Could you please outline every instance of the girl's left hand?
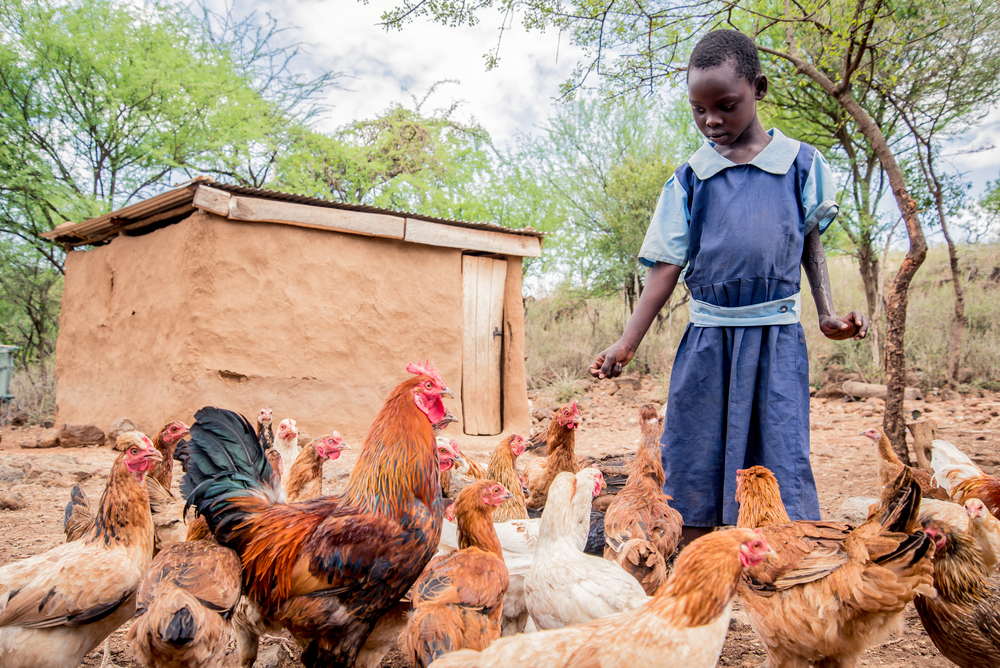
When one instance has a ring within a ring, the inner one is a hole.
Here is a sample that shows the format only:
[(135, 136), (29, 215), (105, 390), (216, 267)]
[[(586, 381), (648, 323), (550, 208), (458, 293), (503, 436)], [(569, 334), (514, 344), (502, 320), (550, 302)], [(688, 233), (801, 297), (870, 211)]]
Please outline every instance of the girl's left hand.
[(820, 321), (820, 329), (827, 338), (834, 340), (844, 340), (852, 338), (860, 340), (866, 337), (869, 326), (868, 318), (859, 311), (852, 311), (849, 315), (843, 318), (828, 317)]

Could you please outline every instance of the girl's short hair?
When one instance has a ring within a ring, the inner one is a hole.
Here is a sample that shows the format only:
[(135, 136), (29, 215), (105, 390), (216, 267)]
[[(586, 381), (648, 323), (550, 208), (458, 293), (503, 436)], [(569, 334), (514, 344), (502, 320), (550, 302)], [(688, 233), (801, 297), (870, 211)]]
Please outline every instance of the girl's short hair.
[(738, 75), (745, 78), (753, 85), (762, 72), (757, 48), (753, 40), (739, 31), (728, 29), (719, 29), (708, 33), (698, 41), (691, 54), (688, 66), (688, 71), (694, 68), (709, 69), (720, 66), (729, 61), (733, 62)]

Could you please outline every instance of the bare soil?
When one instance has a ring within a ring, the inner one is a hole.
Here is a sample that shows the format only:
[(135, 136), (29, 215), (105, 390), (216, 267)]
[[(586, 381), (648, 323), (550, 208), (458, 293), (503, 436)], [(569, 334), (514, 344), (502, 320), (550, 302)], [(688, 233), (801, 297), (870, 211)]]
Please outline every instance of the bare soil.
[[(71, 486), (79, 482), (91, 499), (99, 498), (116, 452), (106, 448), (37, 450), (20, 447), (35, 443), (41, 427), (0, 427), (0, 565), (45, 551), (64, 541), (62, 517)], [(880, 426), (882, 406), (878, 399), (859, 402), (813, 399), (811, 409), (812, 462), (824, 518), (846, 519), (841, 507), (849, 497), (877, 497), (877, 457), (871, 441), (858, 435), (862, 430)], [(648, 378), (643, 378), (632, 388), (624, 386), (611, 394), (612, 385), (581, 382), (578, 402), (584, 419), (577, 436), (577, 454), (596, 456), (632, 452), (638, 439), (638, 405), (662, 400), (663, 389)], [(942, 438), (953, 441), (989, 474), (1000, 474), (1000, 456), (994, 436), (1000, 423), (1000, 394), (936, 401), (934, 396), (906, 404), (907, 414), (918, 410), (922, 418), (935, 420)], [(932, 645), (911, 605), (901, 631), (865, 655), (860, 666), (928, 668), (951, 665)], [(720, 665), (752, 668), (763, 663), (764, 653), (741, 612), (736, 611)], [(326, 493), (340, 489), (357, 455), (357, 449), (325, 468)], [(124, 668), (139, 667), (124, 642), (125, 626), (111, 636), (112, 662)], [(456, 437), (465, 453), (484, 463), (497, 439)], [(531, 393), (536, 428), (542, 428), (557, 401), (543, 393)], [(265, 643), (257, 666), (297, 665), (282, 650)], [(392, 651), (382, 665), (397, 667), (408, 665), (402, 655)], [(86, 657), (83, 666), (100, 666), (103, 652), (100, 647)], [(239, 665), (233, 653), (227, 661), (227, 667)], [(181, 474), (179, 465), (175, 465), (175, 488)], [(250, 415), (257, 408), (247, 407)]]

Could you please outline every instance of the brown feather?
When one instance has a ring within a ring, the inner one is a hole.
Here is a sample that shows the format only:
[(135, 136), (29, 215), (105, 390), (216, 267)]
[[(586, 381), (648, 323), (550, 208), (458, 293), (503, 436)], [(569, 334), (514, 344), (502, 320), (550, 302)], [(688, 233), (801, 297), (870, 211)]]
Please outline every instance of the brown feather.
[(519, 436), (513, 433), (497, 445), (492, 454), (489, 462), (486, 475), (488, 479), (501, 483), (508, 489), (513, 498), (507, 500), (493, 510), (493, 522), (503, 522), (518, 519), (528, 519), (523, 490), (516, 467), (516, 457), (512, 449), (512, 445)]

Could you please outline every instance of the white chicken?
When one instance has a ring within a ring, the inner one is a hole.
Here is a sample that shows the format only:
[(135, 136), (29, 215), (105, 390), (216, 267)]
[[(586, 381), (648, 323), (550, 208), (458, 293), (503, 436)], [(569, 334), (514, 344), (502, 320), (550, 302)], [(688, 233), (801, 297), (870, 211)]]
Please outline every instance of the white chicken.
[(275, 436), (273, 448), (281, 455), (283, 464), (281, 478), (281, 485), (283, 490), (290, 476), (292, 466), (301, 451), (298, 445), (298, 431), (295, 419), (287, 418), (279, 423), (277, 432)]
[[(549, 489), (548, 499), (542, 516), (534, 562), (524, 581), (526, 606), (538, 629), (554, 629), (582, 623), (635, 608), (646, 602), (648, 598), (640, 583), (617, 563), (583, 553), (578, 540), (580, 524), (589, 525), (592, 495), (587, 493), (587, 503), (575, 503), (574, 496), (579, 486), (586, 484), (570, 473), (565, 472), (558, 474)], [(600, 471), (588, 467), (576, 475), (591, 481), (586, 490), (599, 492), (601, 483)]]

